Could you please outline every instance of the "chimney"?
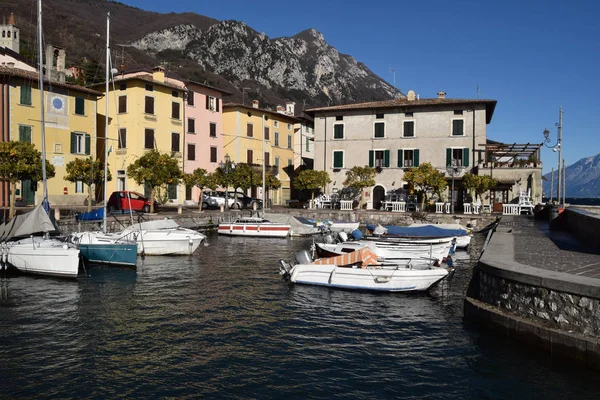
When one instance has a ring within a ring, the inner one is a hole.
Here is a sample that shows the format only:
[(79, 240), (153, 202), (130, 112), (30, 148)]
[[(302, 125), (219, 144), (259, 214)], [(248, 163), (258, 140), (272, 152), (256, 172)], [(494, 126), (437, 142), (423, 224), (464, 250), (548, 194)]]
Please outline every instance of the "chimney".
[(446, 92), (442, 91), (441, 91), (437, 93), (437, 97), (440, 99), (445, 99), (446, 97)]
[(13, 13), (11, 13), (8, 19), (8, 25), (14, 25), (12, 26), (16, 25), (15, 22), (15, 18)]
[(284, 109), (286, 108), (280, 105), (277, 105), (276, 109), (277, 113), (285, 114), (286, 110)]
[(413, 90), (409, 90), (407, 94), (407, 100), (410, 101), (414, 101), (416, 97), (415, 92)]
[(253, 100), (252, 102), (252, 106), (253, 108), (257, 108), (258, 110), (259, 106), (259, 100)]
[(165, 68), (161, 66), (157, 66), (152, 69), (153, 74), (153, 80), (155, 81), (164, 83), (165, 81)]

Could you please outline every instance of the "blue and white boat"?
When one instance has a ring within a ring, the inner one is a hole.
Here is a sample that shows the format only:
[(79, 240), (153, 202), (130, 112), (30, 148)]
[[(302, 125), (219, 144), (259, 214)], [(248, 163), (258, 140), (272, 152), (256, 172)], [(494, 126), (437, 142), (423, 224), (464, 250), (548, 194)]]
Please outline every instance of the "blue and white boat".
[(465, 229), (455, 224), (444, 226), (427, 224), (419, 225), (405, 226), (389, 225), (383, 226), (366, 223), (367, 231), (371, 231), (373, 235), (380, 237), (392, 238), (403, 241), (410, 241), (416, 243), (423, 243), (436, 242), (440, 239), (449, 238), (456, 238), (456, 248), (465, 248), (469, 245), (472, 235)]
[(138, 247), (136, 242), (113, 234), (106, 234), (102, 232), (76, 232), (69, 235), (68, 241), (79, 248), (81, 256), (88, 262), (106, 264), (135, 267), (137, 264), (137, 253)]

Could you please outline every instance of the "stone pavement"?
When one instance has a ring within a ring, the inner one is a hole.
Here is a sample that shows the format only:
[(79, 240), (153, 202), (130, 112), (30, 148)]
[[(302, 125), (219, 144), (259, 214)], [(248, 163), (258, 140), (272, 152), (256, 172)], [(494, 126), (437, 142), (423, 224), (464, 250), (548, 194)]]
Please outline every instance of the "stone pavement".
[(600, 278), (600, 249), (594, 249), (587, 246), (571, 234), (564, 231), (550, 231), (548, 221), (534, 221), (532, 217), (520, 216), (503, 216), (499, 224), (506, 228), (511, 226), (514, 237), (514, 262), (550, 271), (561, 272), (583, 277)]

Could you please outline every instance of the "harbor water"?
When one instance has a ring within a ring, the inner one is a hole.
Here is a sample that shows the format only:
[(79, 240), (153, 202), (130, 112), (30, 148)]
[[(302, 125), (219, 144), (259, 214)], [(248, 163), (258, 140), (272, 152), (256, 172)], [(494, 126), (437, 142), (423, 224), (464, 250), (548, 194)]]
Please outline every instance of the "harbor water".
[(600, 386), (595, 372), (518, 344), (464, 322), (462, 309), (464, 294), (485, 237), (476, 234), (469, 253), (459, 254), (453, 279), (424, 294), (391, 294), (358, 292), (289, 284), (278, 274), (278, 259), (290, 259), (297, 250), (310, 247), (311, 238), (275, 239), (230, 238), (209, 234), (207, 247), (200, 247), (192, 257), (149, 257), (139, 261), (137, 270), (92, 266), (76, 281), (16, 276), (2, 282), (4, 290), (0, 306), (0, 398), (183, 398), (312, 399), (350, 398), (441, 399), (597, 399)]

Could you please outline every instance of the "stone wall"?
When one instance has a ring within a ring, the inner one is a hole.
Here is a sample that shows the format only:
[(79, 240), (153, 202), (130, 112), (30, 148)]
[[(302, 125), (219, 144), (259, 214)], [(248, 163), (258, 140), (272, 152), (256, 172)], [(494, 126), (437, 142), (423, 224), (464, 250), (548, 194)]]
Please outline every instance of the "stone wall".
[(565, 209), (562, 223), (566, 230), (581, 239), (587, 244), (592, 247), (596, 247), (600, 246), (600, 215), (598, 212), (598, 207), (585, 209), (573, 206)]

